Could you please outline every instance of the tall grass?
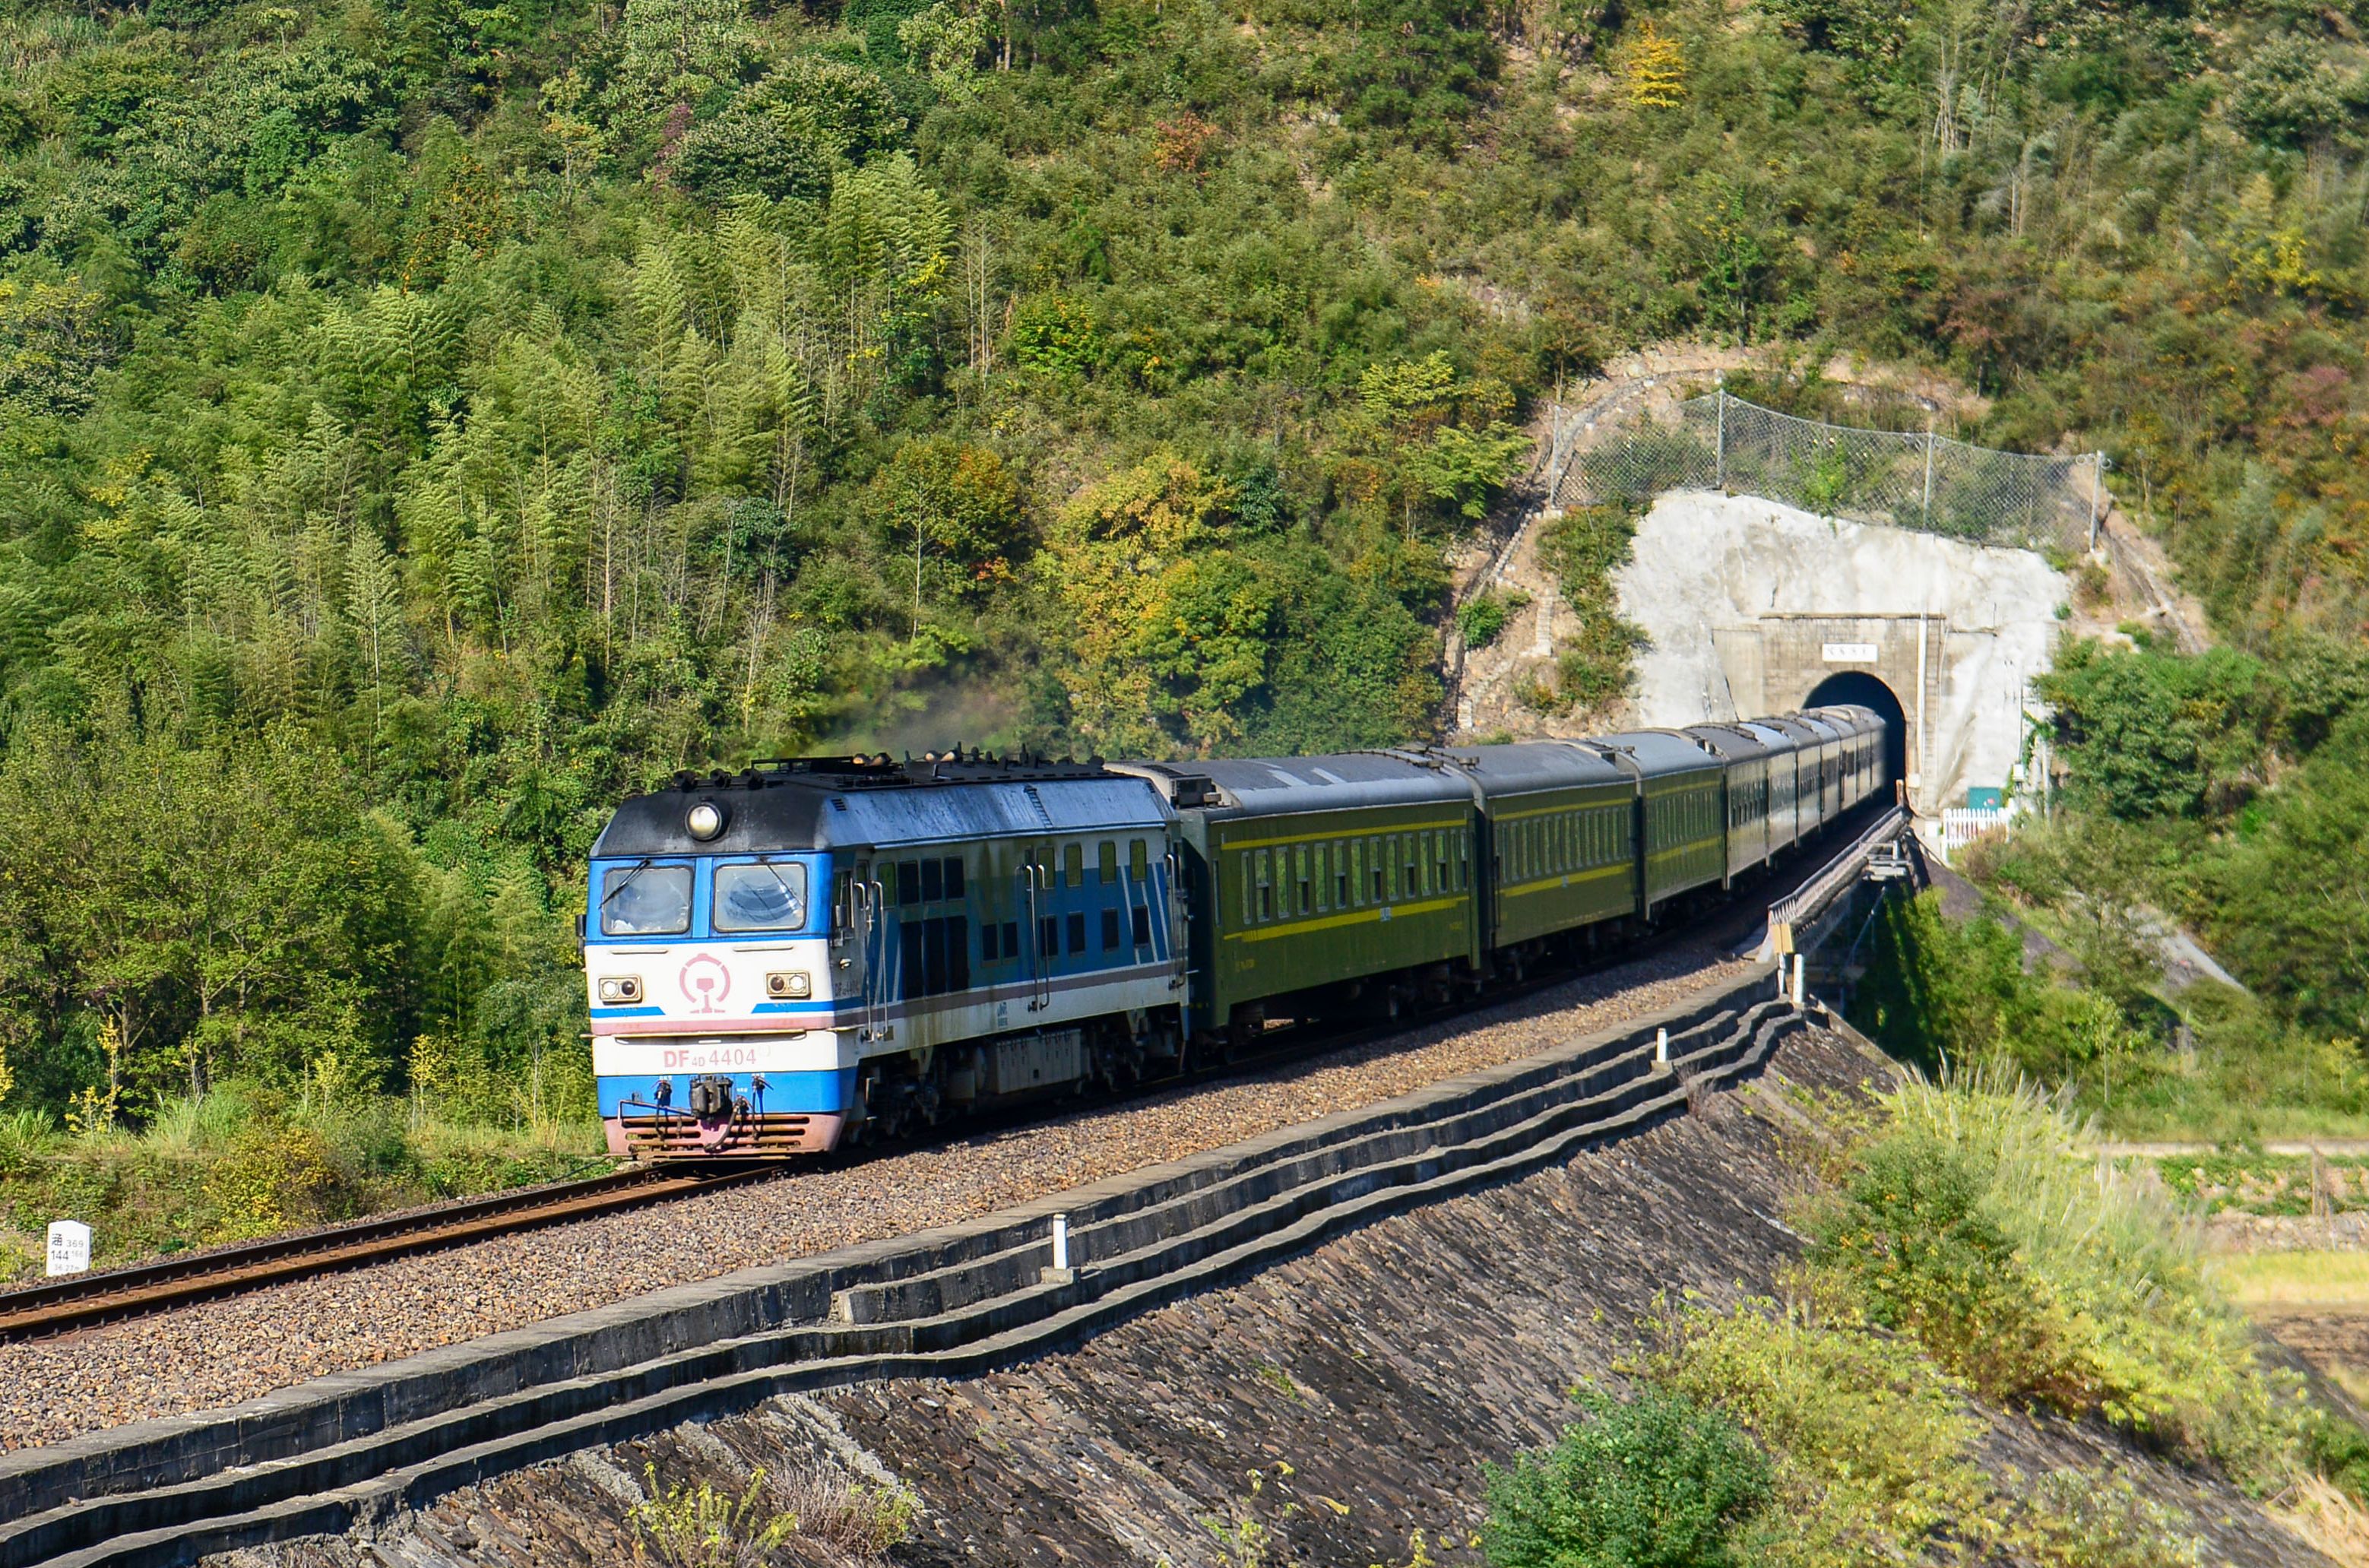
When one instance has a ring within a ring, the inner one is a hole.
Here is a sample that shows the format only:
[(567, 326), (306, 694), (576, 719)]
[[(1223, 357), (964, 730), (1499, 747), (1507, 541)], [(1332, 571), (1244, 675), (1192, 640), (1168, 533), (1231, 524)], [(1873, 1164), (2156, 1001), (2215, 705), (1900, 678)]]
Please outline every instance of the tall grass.
[(2077, 1151), (2088, 1129), (2062, 1103), (2020, 1082), (1978, 1075), (1945, 1086), (1914, 1079), (1883, 1098), (1881, 1123), (1837, 1161), (1831, 1187), (1804, 1204), (1803, 1222), (1813, 1240), (1807, 1271), (1814, 1295), (1917, 1337), (1941, 1365), (1995, 1400), (2049, 1406), (2074, 1417), (2099, 1415), (2136, 1436), (2264, 1490), (2282, 1485), (2307, 1462), (2318, 1415), (2294, 1379), (2261, 1361), (2249, 1325), (2207, 1283), (2196, 1222), (2162, 1193)]
[(610, 1168), (597, 1122), (543, 1118), (506, 1126), (373, 1094), (324, 1093), (317, 1084), (292, 1093), (234, 1081), (199, 1097), (165, 1100), (138, 1128), (112, 1123), (70, 1136), (36, 1110), (0, 1114), (0, 1280), (40, 1272), (41, 1230), (52, 1220), (74, 1218), (93, 1226), (95, 1260), (101, 1266), (452, 1196), (592, 1173)]

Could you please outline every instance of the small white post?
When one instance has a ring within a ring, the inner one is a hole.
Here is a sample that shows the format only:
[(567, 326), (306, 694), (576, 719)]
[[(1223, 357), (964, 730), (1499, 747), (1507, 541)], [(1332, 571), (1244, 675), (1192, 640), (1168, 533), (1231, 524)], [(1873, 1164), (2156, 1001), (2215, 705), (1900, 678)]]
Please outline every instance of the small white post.
[(1655, 1045), (1655, 1065), (1666, 1066), (1668, 1062), (1668, 1031), (1665, 1026), (1658, 1028)]
[(1724, 390), (1722, 372), (1716, 395), (1716, 456), (1715, 488), (1725, 491), (1725, 442), (1724, 439), (1727, 395)]
[(47, 1276), (52, 1276), (86, 1272), (90, 1266), (91, 1250), (91, 1230), (89, 1225), (71, 1220), (60, 1220), (50, 1224), (47, 1230)]
[(1069, 1246), (1069, 1217), (1064, 1213), (1057, 1213), (1052, 1219), (1052, 1266), (1057, 1272), (1070, 1269)]
[(1805, 955), (1796, 953), (1792, 959), (1791, 1003), (1799, 1011), (1805, 1003)]

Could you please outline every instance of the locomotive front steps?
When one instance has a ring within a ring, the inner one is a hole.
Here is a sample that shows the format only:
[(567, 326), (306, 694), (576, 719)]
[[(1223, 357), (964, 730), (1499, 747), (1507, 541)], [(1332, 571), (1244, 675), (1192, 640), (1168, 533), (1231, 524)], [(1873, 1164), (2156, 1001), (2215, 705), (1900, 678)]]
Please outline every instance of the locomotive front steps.
[[(1767, 998), (1774, 967), (1767, 965), (1636, 1025), (1587, 1036), (1526, 1059), (959, 1226), (727, 1276), (363, 1372), (337, 1375), (224, 1413), (143, 1425), (0, 1459), (0, 1493), (16, 1522), (0, 1524), (0, 1565), (185, 1563), (206, 1552), (349, 1526), (505, 1470), (745, 1407), (778, 1393), (882, 1376), (967, 1374), (1040, 1352), (1186, 1294), (1226, 1283), (1364, 1220), (1528, 1173), (1585, 1145), (1684, 1109), (1690, 1083), (1749, 1071), (1800, 1018)], [(1072, 1217), (1073, 1277), (1047, 1284), (1046, 1228), (1055, 1211)], [(1666, 1069), (1651, 1059), (1661, 1029), (1670, 1032)]]

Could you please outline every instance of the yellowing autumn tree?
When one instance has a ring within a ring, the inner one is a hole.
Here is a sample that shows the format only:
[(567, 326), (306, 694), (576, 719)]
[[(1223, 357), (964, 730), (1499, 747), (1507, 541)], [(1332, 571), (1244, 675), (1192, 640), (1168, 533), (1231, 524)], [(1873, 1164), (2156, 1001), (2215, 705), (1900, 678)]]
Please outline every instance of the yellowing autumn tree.
[(1623, 56), (1622, 72), (1630, 99), (1633, 107), (1664, 109), (1678, 107), (1685, 96), (1687, 63), (1683, 42), (1661, 33), (1656, 25), (1649, 19)]

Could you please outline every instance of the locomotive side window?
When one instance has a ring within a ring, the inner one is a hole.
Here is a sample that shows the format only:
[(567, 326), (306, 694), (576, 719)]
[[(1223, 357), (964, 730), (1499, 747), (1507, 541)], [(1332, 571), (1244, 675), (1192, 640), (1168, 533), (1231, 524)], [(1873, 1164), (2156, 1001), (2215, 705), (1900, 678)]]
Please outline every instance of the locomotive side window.
[(1117, 847), (1115, 841), (1104, 841), (1099, 843), (1097, 869), (1100, 885), (1106, 887), (1116, 885), (1117, 880), (1118, 860)]
[(1132, 944), (1139, 948), (1150, 946), (1150, 919), (1148, 906), (1138, 904), (1131, 908)]
[(1110, 952), (1120, 946), (1121, 915), (1119, 910), (1113, 908), (1104, 908), (1101, 912), (1101, 944), (1104, 951)]
[(921, 900), (927, 902), (939, 900), (945, 897), (944, 861), (933, 858), (920, 863), (920, 894)]
[(806, 924), (807, 868), (797, 864), (779, 864), (761, 863), (717, 865), (714, 873), (712, 924), (717, 932), (795, 930)]
[(1149, 858), (1146, 841), (1140, 838), (1130, 841), (1129, 852), (1129, 874), (1135, 881), (1143, 881), (1148, 876)]
[(1059, 921), (1058, 916), (1042, 916), (1038, 922), (1038, 944), (1040, 959), (1048, 961), (1059, 956)]
[(1072, 842), (1064, 848), (1064, 884), (1070, 887), (1081, 887), (1083, 884), (1083, 846), (1080, 843)]
[(692, 868), (687, 865), (653, 866), (646, 863), (608, 872), (604, 878), (600, 924), (603, 935), (644, 935), (674, 934), (688, 932), (691, 919)]
[(959, 855), (944, 859), (943, 879), (944, 896), (949, 899), (962, 899), (966, 895), (966, 871), (964, 860)]
[(1068, 951), (1073, 955), (1082, 955), (1087, 951), (1087, 926), (1085, 915), (1082, 912), (1072, 912), (1067, 916), (1067, 929)]
[(1004, 957), (1009, 960), (1019, 960), (1023, 956), (1021, 949), (1019, 922), (1015, 921), (1006, 921), (1001, 927), (1001, 948)]
[(998, 942), (999, 927), (992, 921), (982, 922), (980, 930), (980, 956), (982, 962), (992, 963), (998, 960)]

